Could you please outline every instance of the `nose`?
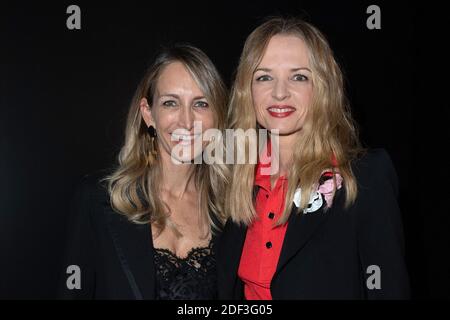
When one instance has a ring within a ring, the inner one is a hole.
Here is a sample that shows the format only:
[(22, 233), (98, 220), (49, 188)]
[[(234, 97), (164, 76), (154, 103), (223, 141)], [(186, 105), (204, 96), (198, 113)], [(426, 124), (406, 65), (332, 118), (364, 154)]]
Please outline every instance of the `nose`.
[(290, 95), (288, 88), (286, 84), (283, 80), (276, 80), (272, 91), (272, 95), (274, 99), (281, 101), (289, 97)]
[(193, 129), (194, 125), (194, 115), (192, 110), (189, 106), (185, 106), (180, 112), (179, 123), (181, 127), (189, 131), (190, 131)]

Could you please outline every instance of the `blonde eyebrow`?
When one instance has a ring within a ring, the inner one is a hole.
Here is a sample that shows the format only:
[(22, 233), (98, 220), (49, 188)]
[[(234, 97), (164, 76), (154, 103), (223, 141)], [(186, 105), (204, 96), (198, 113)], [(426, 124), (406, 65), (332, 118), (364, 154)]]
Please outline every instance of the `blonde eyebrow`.
[(302, 68), (294, 68), (290, 70), (293, 72), (302, 70), (306, 70), (312, 73), (312, 72), (309, 68), (305, 67), (300, 67)]
[(165, 97), (172, 97), (178, 99), (179, 99), (179, 96), (176, 94), (167, 93), (159, 95), (160, 98)]
[[(179, 95), (171, 93), (167, 93), (163, 94), (159, 96), (160, 98), (165, 97), (172, 97), (178, 99), (180, 99)], [(206, 99), (206, 97), (204, 96), (197, 96), (192, 99), (193, 100), (197, 100)]]
[[(312, 72), (309, 68), (305, 67), (300, 67), (298, 68), (293, 68), (289, 70), (292, 72), (303, 70), (306, 70), (312, 73)], [(269, 68), (257, 68), (255, 71), (255, 72), (260, 71), (266, 72), (270, 72), (273, 70)]]

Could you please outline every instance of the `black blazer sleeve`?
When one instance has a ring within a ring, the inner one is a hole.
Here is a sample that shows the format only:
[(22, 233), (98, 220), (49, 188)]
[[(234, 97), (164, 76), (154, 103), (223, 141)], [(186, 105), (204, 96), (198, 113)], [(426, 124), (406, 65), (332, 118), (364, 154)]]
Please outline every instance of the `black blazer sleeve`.
[[(58, 298), (65, 299), (90, 299), (94, 298), (95, 286), (95, 263), (97, 245), (92, 226), (91, 213), (92, 206), (91, 201), (94, 187), (90, 177), (85, 176), (79, 184), (71, 201), (70, 206), (68, 221), (66, 228), (66, 245), (60, 273), (58, 288)], [(79, 268), (80, 281), (81, 287), (69, 289), (67, 283), (68, 281), (74, 283), (70, 276), (75, 274), (73, 271), (68, 273), (69, 266), (75, 266)]]
[[(362, 169), (367, 173), (362, 181), (369, 181), (359, 185), (358, 199), (355, 208), (357, 213), (356, 218), (358, 250), (363, 271), (366, 278), (365, 290), (367, 299), (409, 299), (409, 281), (404, 259), (404, 252), (403, 231), (400, 211), (397, 203), (398, 187), (397, 175), (388, 155), (383, 149), (373, 153), (374, 161), (370, 161), (370, 170)], [(367, 281), (374, 284), (370, 276), (375, 274), (375, 270), (369, 266), (379, 267), (380, 275), (380, 288), (374, 288), (367, 285)], [(361, 210), (357, 207), (364, 204)]]

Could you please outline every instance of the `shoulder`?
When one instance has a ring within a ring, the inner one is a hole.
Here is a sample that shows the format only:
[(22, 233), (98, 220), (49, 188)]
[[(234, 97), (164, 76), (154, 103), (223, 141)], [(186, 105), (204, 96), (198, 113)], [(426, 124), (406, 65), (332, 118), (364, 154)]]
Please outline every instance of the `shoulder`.
[(388, 169), (392, 166), (392, 162), (390, 157), (386, 150), (381, 148), (377, 148), (375, 149), (371, 149), (367, 150), (357, 158), (353, 160), (352, 166), (354, 170), (359, 171), (363, 171), (368, 169), (380, 171)]
[(104, 196), (105, 192), (107, 192), (107, 188), (108, 188), (106, 179), (110, 173), (110, 170), (104, 169), (100, 170), (86, 174), (79, 180), (77, 188), (88, 194), (93, 197)]
[(72, 201), (82, 206), (91, 206), (109, 203), (109, 197), (107, 181), (104, 180), (109, 174), (111, 170), (100, 170), (85, 175), (79, 179), (75, 189), (74, 196)]
[(388, 153), (385, 149), (378, 148), (376, 149), (370, 149), (360, 156), (352, 161), (352, 170), (358, 183), (363, 186), (370, 184), (379, 183), (381, 182), (390, 184), (396, 191), (398, 187), (397, 175), (392, 161)]

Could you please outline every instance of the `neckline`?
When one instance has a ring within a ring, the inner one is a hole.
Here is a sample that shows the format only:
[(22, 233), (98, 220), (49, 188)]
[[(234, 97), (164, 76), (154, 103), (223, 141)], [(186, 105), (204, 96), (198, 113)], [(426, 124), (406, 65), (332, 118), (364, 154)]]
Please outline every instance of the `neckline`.
[(207, 246), (203, 246), (193, 247), (190, 249), (185, 257), (181, 257), (177, 255), (169, 249), (165, 248), (158, 248), (154, 247), (154, 250), (157, 252), (164, 252), (175, 258), (180, 261), (184, 261), (189, 260), (190, 257), (195, 253), (201, 250), (209, 249), (212, 248), (212, 244), (213, 242), (211, 238)]

